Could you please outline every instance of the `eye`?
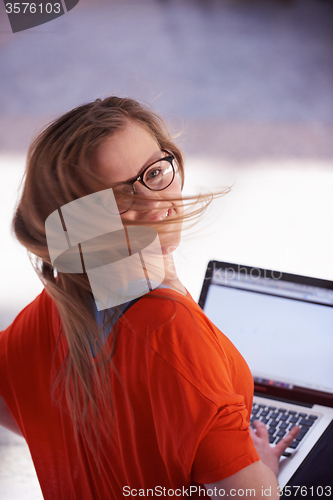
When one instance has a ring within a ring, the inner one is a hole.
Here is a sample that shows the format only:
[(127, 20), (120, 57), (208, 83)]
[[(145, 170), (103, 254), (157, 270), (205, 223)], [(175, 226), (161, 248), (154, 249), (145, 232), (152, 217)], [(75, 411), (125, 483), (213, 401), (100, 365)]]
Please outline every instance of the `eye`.
[(132, 188), (132, 186), (125, 184), (124, 185), (120, 185), (113, 188), (113, 191), (118, 208), (120, 214), (127, 212), (131, 207), (133, 203), (133, 198), (134, 192)]
[(151, 169), (146, 172), (146, 180), (149, 181), (157, 179), (163, 175), (163, 168), (159, 166), (155, 166), (155, 164)]

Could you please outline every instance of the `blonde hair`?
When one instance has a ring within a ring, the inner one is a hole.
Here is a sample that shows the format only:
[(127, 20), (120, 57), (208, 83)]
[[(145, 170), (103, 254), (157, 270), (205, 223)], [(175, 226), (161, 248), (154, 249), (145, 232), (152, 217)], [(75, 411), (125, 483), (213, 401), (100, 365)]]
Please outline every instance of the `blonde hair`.
[[(64, 205), (81, 197), (108, 187), (92, 167), (92, 157), (97, 148), (104, 140), (125, 127), (131, 120), (144, 127), (155, 139), (162, 149), (174, 154), (182, 186), (184, 181), (183, 155), (171, 138), (163, 121), (147, 107), (129, 98), (108, 97), (75, 108), (51, 123), (30, 146), (22, 194), (13, 221), (13, 226), (17, 239), (26, 247), (47, 292), (54, 301), (60, 316), (62, 325), (58, 341), (64, 336), (68, 346), (67, 354), (61, 367), (53, 373), (52, 395), (69, 413), (73, 422), (76, 440), (79, 435), (85, 439), (97, 460), (101, 432), (110, 432), (109, 424), (101, 415), (112, 411), (112, 397), (109, 378), (112, 359), (116, 346), (117, 328), (112, 328), (109, 351), (102, 349), (101, 333), (96, 321), (89, 283), (85, 274), (72, 274), (60, 273), (56, 276), (50, 260), (45, 233), (45, 221), (50, 214)], [(202, 203), (183, 217), (197, 217), (206, 207), (213, 197), (194, 197)], [(97, 364), (93, 356), (92, 347), (102, 353)], [(112, 321), (110, 315), (106, 314), (104, 326)]]

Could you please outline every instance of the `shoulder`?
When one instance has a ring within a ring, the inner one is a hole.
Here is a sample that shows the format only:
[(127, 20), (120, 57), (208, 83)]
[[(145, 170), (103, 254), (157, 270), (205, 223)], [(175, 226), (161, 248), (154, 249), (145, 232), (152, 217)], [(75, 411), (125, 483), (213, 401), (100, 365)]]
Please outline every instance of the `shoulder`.
[(145, 295), (132, 306), (130, 311), (135, 311), (135, 315), (138, 321), (148, 324), (152, 327), (157, 327), (164, 324), (170, 320), (191, 322), (201, 320), (209, 321), (200, 307), (193, 299), (189, 293), (185, 295), (168, 288), (157, 289)]
[(137, 357), (140, 350), (140, 359), (145, 359), (145, 364), (155, 375), (160, 374), (161, 381), (170, 380), (176, 376), (189, 383), (212, 401), (220, 399), (223, 391), (230, 394), (231, 386), (233, 358), (239, 353), (230, 342), (210, 321), (189, 294), (185, 296), (171, 290), (157, 290), (140, 299), (126, 314), (127, 332), (126, 338), (121, 336), (124, 342), (124, 351), (135, 350), (133, 357)]
[(19, 325), (19, 324), (32, 321), (37, 322), (44, 319), (50, 314), (54, 305), (52, 300), (48, 294), (45, 289), (17, 315), (12, 324), (9, 328)]
[(158, 333), (163, 331), (164, 335), (168, 331), (170, 340), (170, 335), (176, 335), (178, 339), (184, 335), (186, 339), (190, 330), (193, 332), (196, 330), (201, 331), (214, 329), (214, 327), (207, 318), (202, 310), (189, 294), (185, 295), (179, 293), (171, 289), (157, 289), (145, 295), (132, 306), (126, 314), (126, 318), (131, 324), (131, 326), (135, 326), (138, 333), (146, 336), (147, 333), (152, 333), (151, 337), (158, 338)]
[(201, 308), (193, 299), (190, 294), (184, 295), (170, 289), (164, 289), (151, 292), (140, 299), (128, 312), (127, 318), (130, 324), (135, 327), (137, 335), (141, 335), (143, 339), (148, 340), (151, 347), (160, 348), (172, 342), (175, 347), (186, 349), (188, 353), (196, 352), (199, 346), (209, 350), (210, 356), (214, 352), (220, 356), (225, 357), (227, 351), (235, 349), (227, 337), (210, 321)]
[(0, 333), (0, 356), (8, 355), (11, 349), (19, 350), (33, 345), (42, 337), (41, 333), (52, 326), (59, 316), (54, 303), (44, 289), (35, 299), (20, 312), (9, 327)]

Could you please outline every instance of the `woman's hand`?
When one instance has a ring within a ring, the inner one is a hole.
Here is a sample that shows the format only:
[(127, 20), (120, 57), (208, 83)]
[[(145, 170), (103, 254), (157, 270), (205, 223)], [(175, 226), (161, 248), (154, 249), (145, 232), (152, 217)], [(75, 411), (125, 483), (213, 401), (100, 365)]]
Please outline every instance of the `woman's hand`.
[(279, 470), (279, 460), (282, 454), (285, 450), (293, 441), (297, 436), (300, 430), (299, 426), (294, 426), (286, 436), (273, 447), (270, 445), (268, 431), (265, 424), (256, 419), (252, 424), (255, 430), (251, 427), (250, 428), (251, 436), (255, 447), (263, 463), (271, 469), (277, 477)]

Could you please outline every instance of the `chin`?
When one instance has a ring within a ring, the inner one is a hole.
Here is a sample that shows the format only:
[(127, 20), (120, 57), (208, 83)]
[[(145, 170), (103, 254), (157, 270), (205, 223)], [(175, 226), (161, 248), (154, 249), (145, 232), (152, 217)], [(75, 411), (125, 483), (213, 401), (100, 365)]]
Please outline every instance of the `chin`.
[(180, 243), (180, 232), (176, 232), (178, 233), (169, 234), (159, 234), (159, 238), (163, 256), (166, 256), (172, 254), (178, 247)]

